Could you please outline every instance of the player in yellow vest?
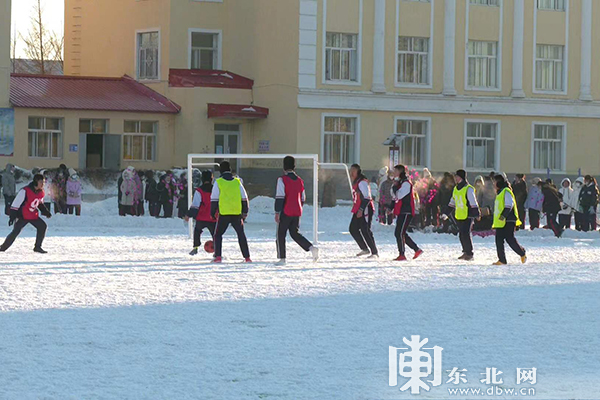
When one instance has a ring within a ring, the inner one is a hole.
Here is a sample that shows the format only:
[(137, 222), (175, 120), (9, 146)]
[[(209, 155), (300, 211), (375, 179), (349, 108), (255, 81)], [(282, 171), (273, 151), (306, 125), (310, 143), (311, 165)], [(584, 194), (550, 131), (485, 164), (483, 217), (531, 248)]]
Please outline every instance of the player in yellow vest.
[[(466, 171), (462, 170), (456, 171), (455, 178), (456, 185), (453, 191), (452, 197), (448, 206), (450, 210), (454, 209), (454, 216), (459, 229), (459, 236), (462, 247), (463, 254), (458, 259), (469, 261), (473, 260), (473, 254), (472, 231), (474, 220), (480, 218), (480, 210), (477, 201), (474, 187), (469, 184), (466, 178)], [(447, 215), (443, 214), (441, 219), (448, 219)]]
[(497, 194), (495, 202), (493, 221), (493, 228), (496, 232), (496, 247), (499, 260), (492, 265), (506, 265), (507, 263), (504, 246), (505, 241), (521, 258), (521, 262), (525, 263), (527, 260), (525, 249), (518, 243), (515, 237), (515, 229), (522, 224), (520, 220), (516, 201), (510, 184), (503, 175), (495, 175), (494, 182)]
[(223, 161), (220, 165), (221, 178), (217, 179), (211, 194), (211, 214), (213, 218), (217, 217), (214, 239), (214, 247), (215, 251), (214, 256), (213, 263), (222, 263), (222, 246), (223, 234), (231, 224), (237, 233), (240, 248), (247, 264), (251, 262), (247, 239), (245, 234), (243, 225), (248, 212), (248, 197), (244, 187), (240, 179), (232, 175), (229, 161)]

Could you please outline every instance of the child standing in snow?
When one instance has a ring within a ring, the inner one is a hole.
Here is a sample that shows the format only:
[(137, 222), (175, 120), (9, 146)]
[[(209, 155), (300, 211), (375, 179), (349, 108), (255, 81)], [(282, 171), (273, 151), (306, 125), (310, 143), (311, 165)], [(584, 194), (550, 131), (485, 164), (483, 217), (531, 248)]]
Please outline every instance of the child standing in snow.
[(560, 190), (559, 188), (559, 193), (562, 197), (561, 209), (558, 216), (561, 229), (570, 229), (572, 216), (573, 211), (571, 205), (573, 201), (573, 190), (571, 187), (571, 183), (570, 179), (566, 178), (562, 180)]
[(120, 206), (120, 216), (131, 215), (136, 215), (134, 208), (136, 185), (132, 175), (130, 171), (126, 169), (122, 174), (123, 181), (120, 186), (121, 193)]
[(81, 216), (81, 199), (82, 187), (81, 183), (77, 174), (73, 174), (68, 179), (66, 188), (67, 192), (67, 204), (68, 214), (73, 214), (74, 210), (76, 216)]
[(525, 204), (525, 208), (528, 209), (529, 215), (530, 230), (538, 229), (540, 225), (540, 213), (541, 213), (544, 201), (544, 197), (541, 190), (541, 179), (537, 177), (532, 180), (533, 184), (528, 193), (527, 200)]

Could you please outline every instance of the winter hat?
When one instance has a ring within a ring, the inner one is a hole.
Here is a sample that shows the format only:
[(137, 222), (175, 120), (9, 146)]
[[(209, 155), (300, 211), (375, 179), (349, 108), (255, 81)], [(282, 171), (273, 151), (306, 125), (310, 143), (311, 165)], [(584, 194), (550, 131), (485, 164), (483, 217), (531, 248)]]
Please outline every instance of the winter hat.
[(389, 170), (390, 169), (386, 166), (384, 167), (382, 167), (379, 171), (379, 176), (384, 176), (388, 174)]
[(476, 184), (479, 180), (482, 184), (484, 184), (484, 180), (483, 176), (479, 175), (475, 178), (475, 182)]
[(423, 178), (431, 178), (432, 176), (432, 175), (428, 168), (424, 168), (423, 171)]
[(295, 170), (296, 167), (295, 158), (291, 156), (286, 156), (283, 161), (283, 167), (285, 171), (288, 171)]
[(70, 168), (68, 169), (69, 175), (76, 175), (77, 173), (73, 168)]
[(466, 180), (466, 171), (462, 169), (458, 169), (460, 170), (457, 170), (455, 175), (459, 177), (463, 180)]
[(222, 174), (226, 172), (231, 172), (231, 167), (229, 161), (224, 160), (224, 161), (221, 162), (219, 167), (221, 175)]
[(79, 176), (76, 174), (72, 174), (71, 177), (73, 180), (79, 180)]
[(208, 170), (202, 172), (202, 183), (208, 182), (212, 182), (213, 176), (213, 175), (212, 171)]
[(577, 178), (575, 182), (578, 182), (581, 183), (583, 186), (584, 182), (584, 177), (581, 177), (581, 176)]

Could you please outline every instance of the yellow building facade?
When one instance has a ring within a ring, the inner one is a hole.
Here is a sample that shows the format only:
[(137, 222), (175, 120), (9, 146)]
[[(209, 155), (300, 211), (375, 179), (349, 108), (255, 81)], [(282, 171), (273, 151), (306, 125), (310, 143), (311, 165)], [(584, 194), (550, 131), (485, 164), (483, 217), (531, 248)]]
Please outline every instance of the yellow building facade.
[[(187, 153), (231, 152), (318, 153), (325, 162), (359, 163), (369, 172), (400, 161), (417, 169), (426, 167), (435, 172), (464, 168), (473, 173), (500, 171), (511, 173), (568, 175), (600, 173), (600, 136), (597, 131), (600, 115), (600, 28), (591, 22), (600, 15), (600, 6), (591, 0), (231, 0), (193, 1), (157, 0), (66, 0), (65, 74), (84, 76), (131, 76), (182, 106), (181, 113), (174, 118), (174, 141), (169, 161), (155, 161), (162, 167), (184, 165)], [(224, 88), (173, 84), (173, 70), (224, 70), (254, 80), (251, 88)], [(268, 107), (268, 118), (258, 119), (223, 115), (209, 116), (208, 105), (213, 103)], [(251, 166), (270, 166), (267, 162)]]

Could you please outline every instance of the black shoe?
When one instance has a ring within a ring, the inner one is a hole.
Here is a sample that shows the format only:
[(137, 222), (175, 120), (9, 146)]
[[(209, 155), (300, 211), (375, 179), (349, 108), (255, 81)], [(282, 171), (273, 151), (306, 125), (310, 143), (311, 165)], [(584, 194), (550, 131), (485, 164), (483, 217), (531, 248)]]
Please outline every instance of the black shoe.
[(198, 254), (198, 250), (199, 249), (195, 248), (189, 253), (189, 255), (194, 256)]
[(0, 247), (0, 252), (4, 252), (8, 249), (2, 247)]
[(35, 247), (33, 251), (37, 253), (43, 254), (47, 254), (48, 252), (44, 250), (40, 247)]

